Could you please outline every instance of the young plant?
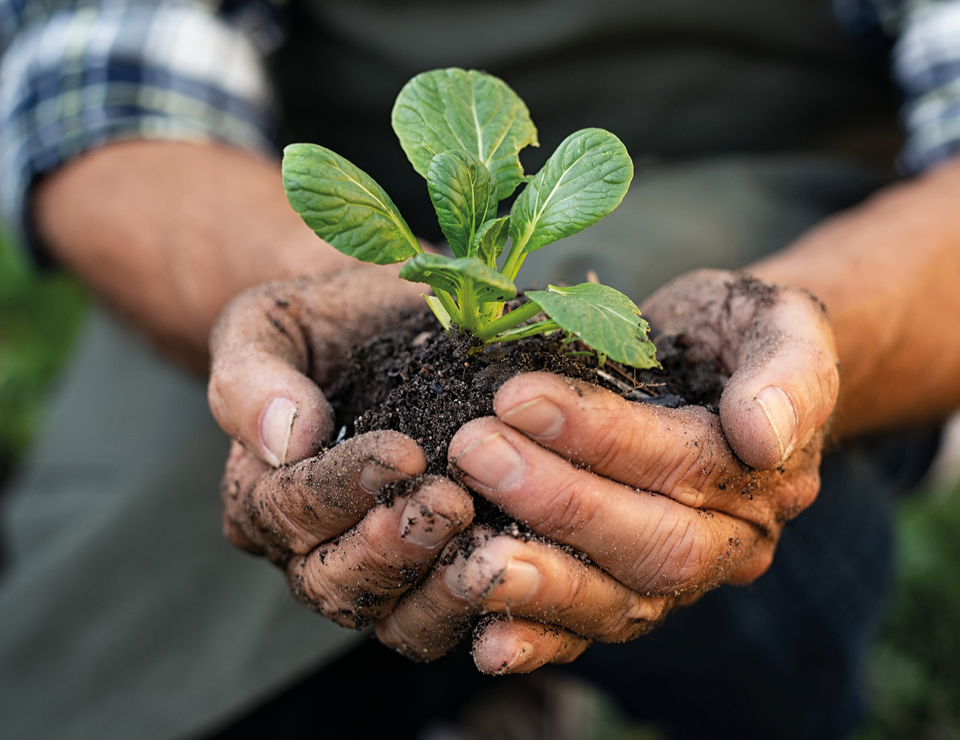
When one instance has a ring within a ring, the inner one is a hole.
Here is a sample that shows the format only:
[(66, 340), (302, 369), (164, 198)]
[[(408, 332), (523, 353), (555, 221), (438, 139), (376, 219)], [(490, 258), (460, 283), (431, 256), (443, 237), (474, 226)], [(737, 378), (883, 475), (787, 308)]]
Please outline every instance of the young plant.
[[(293, 144), (284, 150), (283, 181), (290, 204), (321, 238), (340, 251), (364, 261), (388, 265), (406, 260), (399, 277), (431, 286), (434, 295), (424, 297), (446, 331), (456, 326), (487, 345), (560, 330), (596, 351), (602, 364), (606, 357), (637, 368), (656, 367), (655, 348), (647, 338), (648, 326), (631, 300), (611, 287), (591, 283), (526, 292), (527, 302), (505, 313), (505, 303), (518, 295), (514, 280), (528, 254), (593, 225), (620, 205), (633, 176), (633, 164), (623, 144), (613, 134), (598, 128), (583, 129), (566, 138), (535, 177), (525, 176), (518, 154), (526, 145), (538, 146), (537, 133), (525, 104), (501, 79), (477, 71), (454, 68), (423, 72), (405, 84), (394, 105), (391, 123), (411, 164), (427, 182), (428, 193), (455, 258), (425, 253), (388, 194), (368, 175), (331, 150), (312, 144)], [(507, 216), (499, 216), (499, 204), (523, 185)], [(547, 318), (529, 323), (541, 313)]]

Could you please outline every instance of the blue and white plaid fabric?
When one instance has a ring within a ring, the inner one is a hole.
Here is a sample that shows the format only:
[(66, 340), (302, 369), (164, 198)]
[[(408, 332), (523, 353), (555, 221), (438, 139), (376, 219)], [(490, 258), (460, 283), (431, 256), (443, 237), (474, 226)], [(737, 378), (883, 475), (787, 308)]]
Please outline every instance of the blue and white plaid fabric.
[(921, 4), (912, 11), (906, 22), (893, 53), (893, 73), (905, 96), (902, 114), (907, 140), (901, 155), (901, 167), (905, 172), (916, 173), (960, 152), (960, 1)]
[(5, 52), (0, 73), (0, 187), (4, 220), (22, 229), (25, 194), (35, 178), (74, 156), (107, 142), (130, 138), (190, 140), (218, 140), (254, 150), (272, 150), (273, 106), (260, 43), (264, 36), (206, 6), (177, 0), (148, 3), (107, 0), (101, 3), (65, 3), (46, 14), (36, 8), (51, 6), (41, 0), (3, 0), (0, 5)]
[[(283, 36), (273, 5), (265, 0), (228, 0), (215, 6), (196, 0), (0, 0), (0, 47), (4, 52), (0, 74), (0, 196), (3, 216), (10, 224), (23, 226), (25, 197), (33, 180), (68, 159), (108, 141), (136, 137), (188, 140), (216, 139), (254, 150), (270, 150), (273, 125), (271, 95), (262, 61), (263, 53)], [(913, 175), (960, 151), (960, 0), (832, 0), (840, 26), (855, 37), (881, 37), (893, 43), (891, 71), (904, 93), (903, 119), (907, 140), (900, 160), (903, 171)]]

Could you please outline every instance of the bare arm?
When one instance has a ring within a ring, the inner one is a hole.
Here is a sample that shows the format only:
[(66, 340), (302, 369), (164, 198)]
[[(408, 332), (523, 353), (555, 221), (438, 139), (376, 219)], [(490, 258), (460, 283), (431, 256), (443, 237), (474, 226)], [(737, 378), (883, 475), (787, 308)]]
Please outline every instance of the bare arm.
[(960, 313), (960, 161), (953, 161), (918, 179), (886, 189), (862, 205), (825, 222), (784, 251), (753, 266), (749, 272), (764, 280), (809, 289), (825, 303), (835, 332), (841, 364), (841, 387), (833, 433), (842, 436), (941, 419), (960, 404), (960, 333), (956, 329)]
[[(207, 372), (207, 339), (214, 320), (228, 301), (243, 289), (276, 279), (325, 274), (356, 267), (358, 263), (321, 243), (288, 205), (282, 186), (278, 164), (226, 146), (156, 141), (136, 141), (112, 144), (87, 154), (52, 174), (38, 186), (34, 201), (34, 214), (39, 233), (53, 257), (89, 283), (102, 299), (145, 331), (168, 355), (199, 374)], [(403, 284), (410, 301), (418, 300), (419, 291), (413, 284)], [(382, 269), (383, 279), (396, 283), (393, 271)], [(379, 280), (374, 269), (368, 279)]]

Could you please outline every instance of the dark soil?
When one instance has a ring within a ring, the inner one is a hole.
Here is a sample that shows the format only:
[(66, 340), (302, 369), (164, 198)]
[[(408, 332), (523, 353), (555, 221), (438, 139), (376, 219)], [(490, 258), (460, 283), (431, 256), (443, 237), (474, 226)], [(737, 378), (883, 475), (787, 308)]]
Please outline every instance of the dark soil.
[(427, 458), (427, 473), (447, 474), (447, 447), (454, 433), (468, 420), (493, 414), (493, 394), (512, 375), (533, 371), (546, 371), (591, 382), (615, 391), (630, 400), (674, 407), (695, 404), (716, 408), (725, 378), (711, 365), (690, 365), (686, 362), (683, 336), (663, 335), (655, 339), (663, 369), (641, 371), (609, 361), (600, 369), (594, 356), (569, 352), (586, 349), (574, 344), (561, 353), (560, 337), (537, 337), (478, 350), (470, 337), (446, 335), (429, 311), (404, 316), (390, 332), (375, 337), (355, 351), (329, 396), (340, 432), (337, 441), (369, 431), (387, 429), (399, 431), (419, 442)]

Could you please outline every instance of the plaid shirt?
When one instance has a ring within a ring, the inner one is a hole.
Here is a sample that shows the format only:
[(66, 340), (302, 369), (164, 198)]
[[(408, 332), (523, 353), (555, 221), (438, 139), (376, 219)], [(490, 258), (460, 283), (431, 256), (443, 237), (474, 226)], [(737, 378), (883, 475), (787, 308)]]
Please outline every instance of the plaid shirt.
[[(0, 0), (0, 47), (4, 52), (0, 74), (0, 194), (4, 219), (25, 233), (25, 197), (33, 180), (68, 159), (108, 141), (137, 137), (185, 140), (219, 140), (250, 149), (272, 150), (272, 99), (262, 57), (283, 38), (275, 4), (265, 0), (194, 0)], [(906, 174), (916, 173), (960, 151), (960, 0), (833, 0), (834, 11), (840, 26), (852, 36), (877, 40), (885, 50), (892, 44), (891, 69), (904, 94), (903, 121), (907, 137), (900, 164)]]

